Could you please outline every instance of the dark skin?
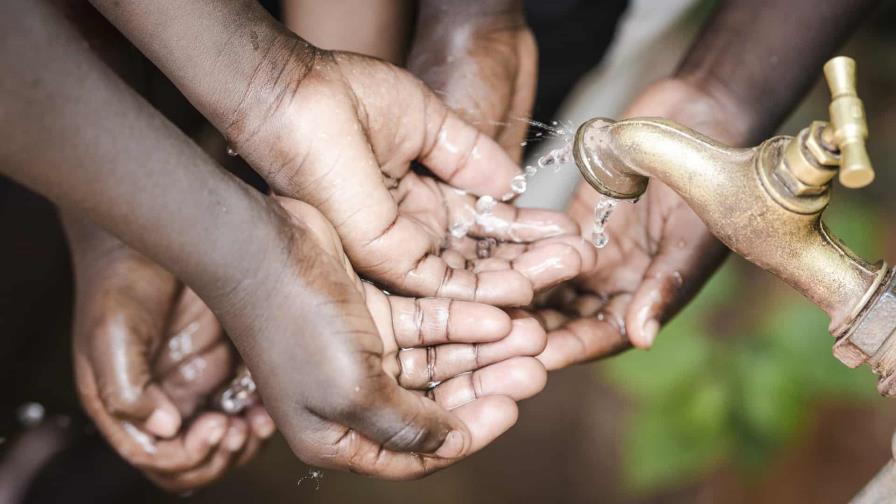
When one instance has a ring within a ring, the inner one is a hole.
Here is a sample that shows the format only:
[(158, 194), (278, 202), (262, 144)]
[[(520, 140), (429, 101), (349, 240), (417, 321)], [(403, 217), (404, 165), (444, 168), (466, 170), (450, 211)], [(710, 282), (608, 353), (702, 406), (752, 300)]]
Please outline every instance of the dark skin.
[[(442, 296), (509, 306), (528, 304), (536, 291), (574, 276), (593, 260), (593, 251), (581, 240), (571, 235), (578, 227), (564, 215), (538, 210), (518, 210), (500, 203), (493, 212), (500, 226), (481, 226), (473, 218), (477, 193), (501, 197), (520, 170), (500, 146), (450, 112), (424, 84), (399, 68), (366, 56), (318, 49), (277, 24), (252, 0), (199, 1), (187, 4), (172, 1), (154, 2), (149, 9), (144, 2), (95, 0), (93, 4), (151, 59), (225, 136), (245, 160), (263, 176), (276, 192), (306, 201), (318, 208), (334, 225), (357, 272), (391, 291), (409, 295)], [(475, 253), (477, 239), (487, 237), (512, 244), (499, 246), (501, 255), (480, 265)], [(454, 240), (448, 231), (457, 223), (471, 224), (469, 237)], [(428, 172), (412, 171), (411, 162), (420, 162)], [(455, 192), (451, 186), (466, 190), (472, 194)]]
[(407, 67), (435, 90), (458, 115), (498, 142), (517, 163), (521, 158), (528, 124), (522, 120), (530, 117), (535, 95), (538, 55), (534, 38), (525, 20), (521, 1), (512, 0), (462, 1), (440, 0), (421, 0), (418, 5), (418, 15), (415, 33)]
[[(76, 384), (85, 409), (116, 451), (161, 487), (174, 491), (183, 491), (208, 483), (233, 466), (248, 461), (274, 429), (274, 423), (259, 404), (239, 415), (227, 416), (214, 409), (211, 396), (228, 383), (238, 359), (216, 318), (198, 296), (163, 268), (110, 235), (101, 228), (71, 213), (62, 218), (72, 253), (77, 287), (73, 335)], [(151, 66), (86, 2), (55, 2), (88, 41), (91, 50), (142, 96), (164, 96), (152, 87)], [(159, 106), (172, 109), (175, 105), (163, 102)]]
[[(630, 105), (624, 116), (657, 116), (669, 118), (733, 146), (749, 146), (768, 137), (819, 75), (821, 67), (876, 4), (876, 0), (842, 0), (820, 3), (808, 0), (782, 2), (729, 0), (721, 3), (690, 50), (676, 74), (651, 86)], [(598, 269), (544, 296), (540, 314), (549, 332), (549, 346), (540, 358), (550, 370), (610, 355), (632, 346), (650, 348), (661, 323), (669, 319), (696, 293), (723, 259), (726, 251), (678, 195), (655, 179), (637, 204), (619, 204), (608, 224), (610, 244), (602, 250)], [(569, 213), (588, 230), (597, 193), (582, 182), (569, 206)], [(793, 29), (809, 20), (812, 29)]]
[[(114, 238), (99, 227), (70, 214), (64, 220), (72, 251), (77, 286), (73, 340), (76, 382), (83, 405), (100, 430), (118, 452), (160, 486), (171, 491), (183, 491), (206, 484), (231, 467), (249, 460), (275, 428), (272, 420), (259, 404), (240, 415), (226, 415), (214, 409), (208, 398), (227, 383), (234, 370), (235, 355), (216, 318), (198, 296), (161, 267)], [(153, 447), (149, 451), (141, 439), (149, 439)], [(144, 435), (134, 434), (134, 428), (143, 431)]]
[[(306, 462), (395, 478), (415, 477), (452, 463), (488, 443), (515, 421), (517, 411), (511, 398), (528, 397), (543, 385), (544, 368), (532, 358), (503, 360), (486, 366), (513, 366), (513, 370), (446, 381), (430, 395), (402, 388), (398, 383), (417, 360), (388, 359), (390, 338), (421, 349), (450, 339), (470, 346), (475, 341), (507, 341), (509, 346), (544, 338), (536, 323), (511, 323), (507, 315), (491, 306), (443, 300), (427, 312), (430, 304), (393, 296), (375, 306), (371, 303), (386, 297), (372, 295), (350, 271), (326, 220), (307, 206), (286, 210), (270, 198), (257, 193), (223, 171), (89, 52), (79, 35), (47, 4), (21, 0), (7, 5), (14, 15), (2, 18), (2, 121), (6, 141), (0, 149), (0, 163), (6, 173), (70, 210), (84, 214), (154, 260), (192, 287), (218, 318), (257, 380), (265, 403), (293, 450)], [(458, 366), (449, 358), (441, 360), (447, 371), (478, 366), (477, 351), (457, 351)], [(470, 320), (489, 331), (465, 336)], [(422, 354), (451, 356), (451, 342), (447, 351)], [(540, 353), (540, 345), (523, 353)]]
[[(130, 461), (143, 468), (149, 477), (166, 488), (179, 491), (200, 486), (218, 477), (231, 466), (248, 459), (258, 446), (258, 440), (271, 434), (270, 420), (258, 406), (248, 412), (247, 420), (252, 430), (243, 429), (243, 420), (234, 420), (219, 446), (196, 442), (217, 433), (221, 423), (205, 420), (212, 413), (205, 413), (178, 433), (176, 426), (192, 415), (197, 403), (208, 401), (208, 395), (229, 375), (230, 359), (202, 359), (205, 376), (177, 388), (175, 397), (168, 397), (167, 388), (156, 385), (156, 375), (148, 370), (155, 355), (167, 356), (166, 342), (182, 328), (171, 326), (171, 313), (186, 313), (204, 321), (194, 343), (205, 345), (209, 338), (223, 344), (224, 337), (213, 315), (192, 292), (184, 289), (171, 274), (89, 223), (71, 218), (66, 221), (77, 263), (90, 263), (89, 274), (78, 275), (88, 279), (99, 277), (100, 281), (79, 282), (79, 297), (85, 300), (76, 306), (77, 313), (94, 313), (88, 318), (98, 321), (76, 332), (77, 378), (85, 405), (116, 449)], [(127, 42), (118, 39), (90, 9), (78, 9), (67, 3), (67, 18), (78, 20), (78, 27), (91, 40), (90, 48), (139, 90), (147, 70), (133, 65), (134, 54), (126, 52)], [(132, 436), (122, 434), (122, 421), (131, 422), (159, 441), (164, 449), (150, 456)], [(459, 355), (456, 349), (439, 359), (435, 368), (443, 377)], [(295, 18), (315, 28), (321, 25), (320, 16), (295, 16), (299, 6), (289, 3)], [(343, 48), (347, 41), (325, 39), (326, 47)], [(179, 411), (172, 403), (179, 399), (192, 404), (187, 411)], [(403, 358), (411, 365), (417, 361), (409, 358), (414, 352), (403, 352)], [(134, 278), (142, 278), (139, 289), (132, 287)], [(527, 343), (531, 346), (540, 340), (537, 335)], [(216, 449), (221, 455), (207, 456), (212, 449)], [(398, 41), (391, 41), (391, 47), (401, 45)], [(415, 384), (406, 380), (401, 385)], [(237, 446), (242, 439), (246, 446)]]

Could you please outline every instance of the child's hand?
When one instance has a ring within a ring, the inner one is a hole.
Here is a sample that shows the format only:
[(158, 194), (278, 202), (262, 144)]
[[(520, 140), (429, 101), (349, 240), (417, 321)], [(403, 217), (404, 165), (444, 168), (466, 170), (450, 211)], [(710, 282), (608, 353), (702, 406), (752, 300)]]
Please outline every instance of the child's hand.
[[(283, 205), (302, 231), (295, 239), (296, 262), (282, 272), (265, 305), (266, 313), (256, 315), (261, 328), (250, 328), (258, 335), (240, 349), (268, 408), (295, 453), (306, 463), (396, 479), (417, 477), (457, 461), (483, 447), (515, 423), (518, 411), (514, 402), (540, 392), (546, 378), (544, 369), (534, 357), (544, 346), (544, 332), (533, 319), (512, 319), (501, 310), (487, 305), (443, 299), (412, 299), (389, 295), (355, 276), (331, 224), (309, 204), (283, 199)], [(291, 267), (317, 279), (309, 286)], [(298, 309), (296, 299), (307, 300)]]
[(415, 36), (408, 59), (408, 68), (438, 93), (439, 97), (461, 117), (492, 138), (516, 161), (521, 160), (528, 123), (520, 119), (530, 117), (535, 97), (538, 58), (536, 42), (526, 22), (521, 2), (514, 0), (497, 0), (459, 3), (451, 0), (426, 0), (419, 2)]
[(183, 491), (203, 485), (221, 476), (227, 469), (252, 457), (262, 440), (274, 433), (273, 423), (261, 406), (254, 406), (241, 416), (230, 416), (207, 409), (209, 398), (233, 373), (234, 361), (232, 350), (216, 319), (200, 299), (163, 269), (90, 224), (68, 220), (67, 224), (75, 261), (78, 291), (75, 315), (74, 352), (77, 387), (86, 410), (112, 446), (129, 462), (140, 468), (152, 480), (170, 491)]
[[(549, 341), (546, 351), (540, 358), (549, 370), (608, 356), (630, 347), (650, 348), (661, 324), (670, 318), (695, 295), (727, 254), (727, 250), (709, 231), (706, 226), (680, 196), (658, 180), (652, 180), (637, 204), (619, 202), (607, 224), (609, 243), (600, 253), (601, 259), (595, 269), (556, 289), (542, 305)], [(733, 131), (738, 125), (725, 119), (741, 115), (729, 110), (711, 94), (683, 81), (668, 79), (652, 85), (623, 114), (627, 117), (666, 117), (690, 126), (733, 145), (742, 142), (744, 133)], [(567, 210), (588, 234), (598, 194), (587, 183), (581, 182)]]
[[(332, 222), (357, 272), (391, 291), (407, 295), (436, 296), (510, 306), (529, 304), (535, 291), (573, 277), (593, 263), (594, 250), (577, 235), (577, 225), (562, 213), (497, 205), (488, 218), (476, 220), (476, 195), (491, 195), (499, 199), (511, 191), (511, 180), (521, 171), (500, 146), (452, 113), (423, 83), (405, 71), (382, 61), (354, 54), (322, 51), (291, 38), (270, 51), (268, 61), (261, 65), (239, 111), (226, 120), (226, 133), (236, 150), (265, 177), (277, 193), (291, 196), (312, 204)], [(476, 240), (490, 237), (501, 243), (490, 259), (477, 261)], [(454, 240), (451, 233), (468, 227), (469, 236)], [(416, 160), (429, 170), (411, 169)]]

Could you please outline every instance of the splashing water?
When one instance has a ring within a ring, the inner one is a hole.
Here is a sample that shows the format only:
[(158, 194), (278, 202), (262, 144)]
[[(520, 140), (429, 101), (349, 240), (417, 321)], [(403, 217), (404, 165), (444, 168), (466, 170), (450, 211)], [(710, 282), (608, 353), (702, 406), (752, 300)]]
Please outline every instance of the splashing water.
[(222, 410), (226, 413), (231, 414), (235, 414), (240, 412), (248, 406), (254, 399), (253, 395), (257, 387), (249, 371), (245, 366), (241, 366), (232, 382), (221, 394), (218, 401)]
[(171, 337), (167, 345), (171, 358), (175, 361), (181, 361), (193, 348), (192, 336), (197, 332), (200, 327), (199, 322), (193, 322)]
[(592, 244), (597, 248), (603, 248), (609, 243), (609, 236), (606, 229), (606, 224), (618, 202), (616, 199), (599, 194), (595, 205), (594, 216), (591, 239)]
[[(555, 173), (564, 165), (574, 163), (572, 149), (575, 127), (571, 121), (553, 121), (549, 124), (524, 118), (515, 118), (512, 120), (526, 122), (535, 134), (520, 144), (524, 146), (533, 141), (540, 141), (550, 139), (558, 139), (562, 140), (562, 145), (551, 150), (536, 160), (535, 165), (527, 165), (521, 174), (514, 176), (510, 184), (510, 190), (501, 196), (500, 201), (507, 202), (526, 192), (533, 177), (542, 169), (553, 166)], [(465, 221), (456, 222), (451, 225), (449, 231), (454, 238), (462, 238), (467, 235), (474, 222), (480, 225), (488, 232), (493, 231), (500, 225), (508, 225), (491, 215), (496, 203), (495, 197), (486, 195), (479, 198), (475, 205), (475, 213), (473, 217), (473, 222)], [(482, 258), (484, 254), (489, 254), (494, 243), (489, 242), (483, 243), (477, 243), (477, 256)], [(501, 125), (506, 125), (509, 123), (495, 123)]]
[(315, 489), (316, 491), (320, 489), (320, 483), (324, 476), (324, 472), (318, 469), (309, 469), (306, 475), (301, 477), (297, 482), (297, 486), (301, 486), (301, 485), (306, 479), (309, 480), (314, 481), (316, 485)]
[(19, 423), (25, 427), (33, 427), (39, 424), (43, 419), (45, 415), (45, 409), (42, 404), (35, 402), (28, 402), (21, 405), (16, 411), (16, 415)]

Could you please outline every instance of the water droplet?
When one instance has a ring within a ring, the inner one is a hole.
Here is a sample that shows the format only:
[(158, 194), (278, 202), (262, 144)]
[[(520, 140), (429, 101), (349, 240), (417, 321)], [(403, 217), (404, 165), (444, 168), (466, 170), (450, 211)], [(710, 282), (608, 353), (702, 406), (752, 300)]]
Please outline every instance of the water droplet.
[(297, 486), (301, 486), (301, 485), (306, 479), (316, 482), (315, 490), (319, 490), (321, 481), (324, 477), (324, 472), (318, 469), (309, 469), (306, 475), (300, 478), (297, 483)]
[(597, 248), (604, 248), (608, 244), (609, 240), (608, 234), (604, 231), (595, 231), (592, 233), (592, 237), (591, 241), (593, 245)]
[(527, 146), (528, 142), (526, 141), (524, 141), (520, 143), (520, 146), (523, 147)]
[(482, 214), (488, 214), (492, 211), (496, 204), (496, 200), (492, 196), (488, 195), (484, 195), (479, 198), (476, 203), (475, 207), (477, 213)]
[(526, 166), (524, 172), (525, 175), (530, 178), (537, 174), (537, 168), (536, 168), (532, 166)]
[(490, 237), (477, 241), (477, 258), (481, 259), (485, 259), (491, 257), (492, 250), (497, 244), (497, 239)]
[(238, 156), (238, 152), (231, 146), (227, 145), (226, 152), (228, 156), (234, 157)]
[(514, 177), (511, 182), (511, 190), (517, 194), (521, 194), (525, 192), (527, 188), (527, 183), (525, 175), (521, 174)]
[(595, 205), (593, 226), (591, 240), (592, 244), (597, 248), (603, 248), (609, 243), (609, 237), (606, 228), (606, 224), (617, 204), (617, 200), (600, 194)]
[(35, 402), (26, 402), (17, 409), (16, 414), (19, 423), (25, 427), (33, 427), (39, 424), (43, 419), (45, 415), (45, 409), (42, 404)]
[(222, 393), (218, 401), (223, 411), (229, 414), (235, 414), (240, 412), (248, 406), (253, 399), (253, 395), (257, 387), (249, 371), (245, 367), (241, 367), (237, 372), (237, 376), (233, 379), (228, 387)]
[(451, 226), (449, 230), (451, 235), (455, 238), (463, 238), (468, 232), (470, 228), (470, 224), (465, 222), (457, 222)]

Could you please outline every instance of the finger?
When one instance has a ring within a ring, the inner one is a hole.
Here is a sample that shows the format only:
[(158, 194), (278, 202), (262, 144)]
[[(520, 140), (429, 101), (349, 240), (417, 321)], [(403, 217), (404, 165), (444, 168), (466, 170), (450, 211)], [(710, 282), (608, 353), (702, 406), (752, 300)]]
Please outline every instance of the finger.
[(462, 458), (483, 448), (515, 424), (518, 417), (518, 408), (512, 399), (502, 396), (488, 396), (456, 408), (453, 412), (469, 430), (469, 444), (463, 453), (455, 456), (437, 456), (421, 454), (412, 454), (383, 450), (380, 445), (352, 431), (345, 432), (334, 447), (334, 456), (308, 460), (316, 466), (343, 469), (380, 478), (402, 480), (418, 478), (454, 463)]
[(226, 340), (220, 339), (211, 346), (206, 348), (202, 353), (192, 355), (182, 360), (166, 374), (159, 378), (160, 386), (177, 407), (183, 417), (192, 416), (208, 397), (212, 393), (221, 388), (231, 376), (234, 365), (234, 354)]
[(470, 372), (513, 357), (522, 356), (535, 356), (544, 350), (546, 341), (545, 332), (533, 318), (516, 319), (512, 322), (513, 328), (509, 335), (498, 341), (485, 343), (463, 344), (448, 344), (425, 348), (415, 348), (402, 350), (398, 355), (400, 366), (399, 383), (406, 388), (419, 389), (426, 388), (435, 382), (441, 382), (464, 373)]
[(336, 400), (342, 402), (335, 406), (332, 419), (338, 423), (356, 431), (386, 449), (403, 452), (438, 453), (442, 456), (460, 456), (469, 448), (470, 435), (466, 428), (458, 419), (429, 399), (399, 386), (393, 378), (381, 371), (374, 375), (365, 378)]
[(553, 330), (548, 331), (546, 349), (537, 357), (549, 371), (615, 354), (629, 347), (630, 343), (625, 333), (622, 315), (630, 299), (629, 295), (617, 295), (609, 300), (596, 316), (577, 318)]
[(630, 347), (630, 341), (603, 321), (588, 319), (577, 319), (547, 334), (548, 342), (544, 352), (538, 358), (549, 372), (576, 364), (614, 355)]
[(272, 419), (262, 405), (252, 405), (246, 413), (246, 417), (250, 425), (253, 435), (263, 440), (267, 439), (275, 432), (276, 427)]
[(177, 408), (157, 384), (153, 383), (147, 355), (151, 353), (151, 345), (160, 339), (154, 332), (160, 329), (153, 323), (147, 323), (144, 318), (161, 316), (150, 309), (147, 313), (134, 313), (128, 310), (104, 314), (103, 319), (94, 325), (88, 338), (89, 350), (86, 355), (96, 382), (97, 392), (103, 404), (110, 414), (139, 426), (155, 436), (170, 437), (178, 432), (182, 420)]
[(629, 339), (637, 348), (649, 348), (653, 343), (662, 322), (672, 316), (687, 300), (692, 298), (725, 257), (727, 249), (710, 234), (696, 215), (688, 209), (675, 213), (664, 226), (664, 235), (657, 252), (646, 270), (642, 281), (635, 292), (625, 316), (625, 322)]
[(151, 449), (146, 449), (141, 453), (127, 459), (134, 465), (144, 470), (162, 473), (177, 473), (192, 469), (205, 462), (220, 445), (228, 431), (230, 423), (225, 415), (218, 413), (204, 413), (194, 420), (185, 433), (173, 439), (157, 441), (151, 445)]
[(168, 334), (153, 364), (153, 370), (156, 375), (166, 375), (174, 368), (196, 354), (200, 354), (210, 347), (221, 341), (223, 330), (212, 312), (191, 289), (185, 288), (181, 294), (173, 312), (173, 317), (168, 326)]
[(248, 437), (248, 439), (242, 451), (236, 455), (233, 465), (235, 467), (240, 467), (251, 461), (258, 452), (264, 440), (253, 434)]
[(512, 178), (520, 173), (520, 168), (498, 144), (461, 119), (453, 112), (447, 109), (438, 97), (427, 90), (424, 146), (418, 160), (437, 176), (449, 184), (482, 195), (487, 194), (497, 198), (508, 192)]
[(250, 430), (248, 422), (244, 419), (240, 417), (231, 417), (229, 426), (227, 432), (222, 440), (221, 445), (224, 449), (233, 453), (241, 452), (250, 435)]
[(436, 402), (450, 410), (457, 408), (483, 397), (498, 395), (505, 396), (517, 401), (528, 398), (543, 390), (547, 379), (545, 368), (537, 359), (530, 357), (515, 357), (445, 381), (431, 391)]
[(468, 234), (474, 237), (492, 237), (504, 242), (524, 243), (567, 234), (579, 236), (579, 228), (575, 221), (566, 214), (550, 210), (527, 208), (522, 208), (504, 203), (496, 203), (488, 213), (479, 213), (474, 220)]
[(530, 304), (533, 294), (533, 284), (519, 271), (511, 270), (475, 272), (462, 269), (449, 268), (445, 261), (434, 255), (427, 255), (407, 276), (400, 292), (412, 295), (439, 297), (468, 301), (472, 301), (501, 306), (518, 306)]
[(408, 298), (391, 295), (388, 299), (394, 336), (399, 347), (404, 348), (427, 346), (449, 343), (466, 343), (494, 341), (504, 337), (511, 331), (511, 319), (503, 310), (488, 305), (442, 298)]
[(146, 476), (159, 486), (171, 492), (183, 492), (191, 490), (207, 485), (222, 476), (236, 459), (236, 454), (222, 446), (218, 446), (211, 455), (206, 462), (197, 467), (176, 473), (171, 473), (148, 471)]

